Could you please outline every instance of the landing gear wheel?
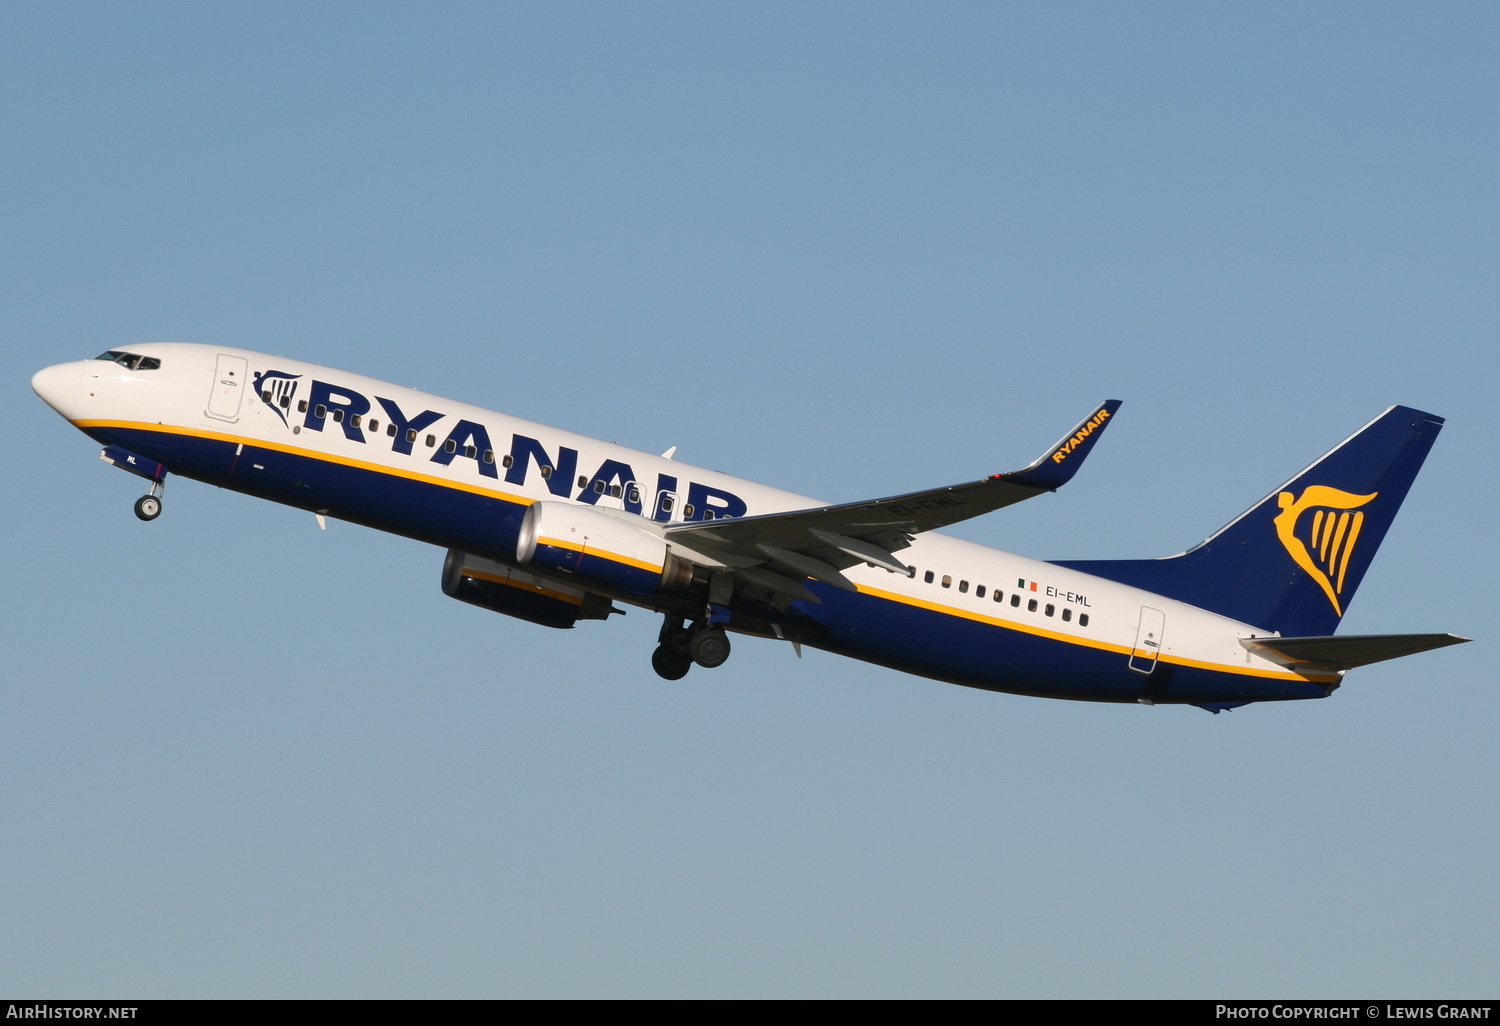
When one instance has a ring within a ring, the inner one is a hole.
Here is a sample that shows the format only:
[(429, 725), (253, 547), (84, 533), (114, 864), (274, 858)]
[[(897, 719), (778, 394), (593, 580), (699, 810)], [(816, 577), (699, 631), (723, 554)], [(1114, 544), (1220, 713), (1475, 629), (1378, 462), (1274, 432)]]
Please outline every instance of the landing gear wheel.
[(150, 521), (155, 519), (160, 515), (162, 507), (161, 500), (154, 495), (146, 495), (138, 499), (134, 505), (134, 513), (142, 521)]
[(674, 654), (690, 660), (690, 645), (691, 633), (684, 629), (679, 629), (669, 633), (663, 640), (663, 647), (668, 649)]
[(665, 644), (657, 647), (653, 652), (651, 661), (654, 670), (661, 677), (668, 680), (679, 680), (686, 676), (693, 662), (686, 656), (672, 650)]
[(730, 643), (724, 630), (716, 628), (705, 628), (694, 633), (689, 644), (689, 649), (692, 660), (705, 668), (712, 668), (722, 665), (730, 655)]

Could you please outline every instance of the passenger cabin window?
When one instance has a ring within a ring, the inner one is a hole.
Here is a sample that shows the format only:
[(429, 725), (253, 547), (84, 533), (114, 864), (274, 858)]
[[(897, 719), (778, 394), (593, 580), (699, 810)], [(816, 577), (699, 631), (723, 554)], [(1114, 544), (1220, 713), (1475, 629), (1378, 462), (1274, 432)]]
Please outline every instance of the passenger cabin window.
[(1029, 599), (1027, 606), (1028, 611), (1033, 612), (1037, 611), (1038, 605), (1038, 601), (1035, 599)]
[(924, 582), (930, 584), (934, 582), (934, 571), (929, 570), (924, 573)]
[(1078, 622), (1081, 627), (1087, 627), (1089, 624), (1089, 614), (1085, 613), (1079, 614)]
[(958, 589), (960, 593), (967, 593), (969, 588), (969, 582), (966, 580), (961, 580)]
[(1021, 596), (1017, 593), (1013, 593), (1011, 597), (1010, 603), (1012, 607), (1019, 607), (1021, 599)]

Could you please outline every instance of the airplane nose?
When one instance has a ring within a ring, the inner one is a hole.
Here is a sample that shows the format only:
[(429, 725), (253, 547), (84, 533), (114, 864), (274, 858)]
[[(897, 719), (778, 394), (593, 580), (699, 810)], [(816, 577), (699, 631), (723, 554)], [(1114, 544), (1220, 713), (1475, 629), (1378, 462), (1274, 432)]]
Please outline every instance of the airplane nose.
[(65, 418), (71, 417), (83, 376), (80, 364), (76, 362), (50, 366), (39, 371), (33, 377), (31, 383), (34, 392), (50, 406)]

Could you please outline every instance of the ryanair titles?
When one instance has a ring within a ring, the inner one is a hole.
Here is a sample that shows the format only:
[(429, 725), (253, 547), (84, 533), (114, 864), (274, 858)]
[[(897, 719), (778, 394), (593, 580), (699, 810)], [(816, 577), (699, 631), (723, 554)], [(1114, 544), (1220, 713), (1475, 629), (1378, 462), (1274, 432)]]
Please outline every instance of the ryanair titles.
[(1097, 429), (1103, 425), (1110, 415), (1110, 410), (1102, 407), (1095, 415), (1085, 422), (1077, 432), (1066, 440), (1052, 453), (1051, 458), (1054, 463), (1060, 463), (1064, 460), (1084, 442)]
[[(396, 401), (376, 395), (372, 398), (352, 389), (313, 379), (296, 411), (305, 415), (296, 428), (322, 432), (330, 422), (354, 443), (371, 444), (388, 441), (391, 451), (413, 457), (418, 443), (433, 450), (428, 461), (447, 466), (458, 460), (471, 460), (480, 475), (517, 486), (541, 480), (552, 495), (594, 505), (605, 495), (620, 499), (626, 511), (664, 522), (675, 519), (694, 521), (744, 516), (747, 506), (743, 499), (725, 490), (697, 482), (687, 482), (686, 495), (680, 495), (677, 476), (659, 473), (650, 492), (628, 463), (605, 458), (592, 473), (579, 475), (580, 451), (560, 444), (550, 453), (541, 440), (513, 432), (507, 453), (497, 453), (485, 424), (460, 418), (442, 435), (427, 431), (447, 416), (439, 411), (406, 412)], [(290, 389), (262, 390), (258, 397), (280, 415), (290, 406)], [(365, 431), (383, 415), (385, 422), (381, 430)], [(293, 377), (276, 372), (266, 372), (284, 378)]]

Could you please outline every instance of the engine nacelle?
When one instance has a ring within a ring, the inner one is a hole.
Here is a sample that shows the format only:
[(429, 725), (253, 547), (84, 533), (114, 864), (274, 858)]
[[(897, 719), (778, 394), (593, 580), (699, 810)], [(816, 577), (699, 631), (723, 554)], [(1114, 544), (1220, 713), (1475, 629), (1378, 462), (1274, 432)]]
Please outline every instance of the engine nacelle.
[(672, 554), (658, 527), (651, 522), (626, 512), (590, 506), (550, 501), (533, 502), (523, 519), (518, 538), (517, 557), (519, 564), (550, 573), (567, 573), (624, 593), (646, 595), (683, 589), (691, 584), (693, 565)]
[(451, 548), (443, 564), (442, 589), (446, 595), (468, 603), (545, 626), (557, 628), (572, 628), (579, 619), (606, 619), (612, 610), (610, 600), (598, 594), (555, 584), (519, 570)]

